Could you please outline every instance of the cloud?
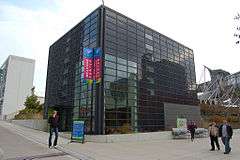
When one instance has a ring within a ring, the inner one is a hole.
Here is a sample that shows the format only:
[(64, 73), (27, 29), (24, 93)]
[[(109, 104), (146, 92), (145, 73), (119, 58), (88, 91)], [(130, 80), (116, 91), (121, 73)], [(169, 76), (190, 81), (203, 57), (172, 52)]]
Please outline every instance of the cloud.
[(51, 12), (45, 11), (33, 11), (26, 9), (21, 8), (14, 6), (5, 5), (0, 8), (3, 14), (1, 19), (0, 32), (1, 38), (1, 42), (7, 41), (7, 44), (11, 44), (6, 47), (4, 46), (1, 47), (1, 52), (7, 55), (12, 54), (29, 58), (35, 59), (36, 60), (34, 84), (39, 95), (44, 95), (45, 83), (46, 71), (48, 52), (48, 48), (51, 43), (56, 37), (58, 32), (56, 27), (54, 27), (54, 24), (49, 23), (54, 16)]
[(158, 1), (154, 0), (142, 1), (135, 1), (121, 0), (114, 3), (109, 3), (112, 1), (107, 1), (113, 9), (119, 11), (136, 20), (185, 45), (193, 49), (194, 51), (196, 68), (197, 82), (201, 79), (201, 72), (203, 72), (203, 64), (213, 69), (217, 69), (221, 68), (233, 73), (239, 71), (240, 67), (238, 62), (240, 46), (234, 45), (233, 36), (233, 19), (235, 14), (240, 11), (238, 7), (240, 6), (240, 1), (234, 0), (230, 1), (218, 0), (214, 0), (210, 1), (206, 0), (199, 1), (185, 0), (177, 1), (179, 0)]
[(29, 8), (24, 8), (13, 4), (5, 3), (1, 2), (0, 9), (1, 16), (0, 17), (0, 41), (4, 43), (0, 46), (1, 59), (5, 60), (9, 54), (31, 58), (36, 60), (34, 83), (36, 87), (36, 91), (39, 95), (43, 96), (45, 92), (46, 75), (47, 71), (48, 54), (50, 45), (54, 43), (58, 39), (75, 25), (78, 23), (93, 10), (101, 4), (97, 1), (92, 0), (90, 4), (87, 0), (82, 1), (76, 0), (68, 1), (70, 0), (55, 0), (52, 2), (56, 5), (56, 9), (50, 10), (48, 7), (35, 10)]
[[(180, 42), (194, 50), (197, 76), (197, 82), (199, 81), (202, 70), (202, 65), (206, 65), (213, 69), (222, 68), (234, 73), (239, 70), (239, 47), (234, 46), (233, 33), (233, 17), (237, 12), (237, 8), (240, 4), (237, 0), (225, 1), (214, 0), (210, 1), (204, 0), (196, 2), (191, 0), (176, 0), (162, 1), (150, 0), (146, 1), (128, 0), (115, 1), (105, 0), (106, 5), (160, 32)], [(36, 65), (34, 83), (36, 90), (39, 95), (44, 95), (45, 89), (47, 66), (49, 47), (53, 43), (91, 12), (101, 4), (101, 0), (53, 0), (55, 9), (46, 8), (42, 7), (36, 10), (22, 7), (15, 5), (0, 2), (0, 59), (4, 60), (10, 54), (36, 59)]]

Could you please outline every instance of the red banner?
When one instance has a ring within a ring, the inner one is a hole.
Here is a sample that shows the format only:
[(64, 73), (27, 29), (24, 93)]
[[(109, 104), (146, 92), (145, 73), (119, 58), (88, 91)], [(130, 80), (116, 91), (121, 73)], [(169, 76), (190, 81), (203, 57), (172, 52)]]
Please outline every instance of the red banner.
[(89, 79), (93, 79), (92, 71), (93, 67), (93, 60), (88, 58), (84, 58), (84, 79), (87, 79), (85, 80)]
[(94, 61), (94, 80), (98, 80), (97, 81), (101, 79), (102, 69), (102, 61), (100, 57), (99, 58), (95, 58)]
[(100, 82), (102, 75), (102, 52), (101, 48), (98, 48), (94, 49), (94, 79), (96, 83)]
[(93, 63), (93, 49), (89, 48), (85, 48), (83, 49), (83, 53), (84, 69), (84, 79), (87, 80), (92, 80), (93, 78), (93, 66), (94, 68)]
[(84, 79), (87, 80), (94, 80), (94, 84), (96, 81), (96, 83), (100, 82), (102, 75), (102, 50), (99, 48), (94, 49), (88, 48), (84, 48), (83, 51), (84, 70)]

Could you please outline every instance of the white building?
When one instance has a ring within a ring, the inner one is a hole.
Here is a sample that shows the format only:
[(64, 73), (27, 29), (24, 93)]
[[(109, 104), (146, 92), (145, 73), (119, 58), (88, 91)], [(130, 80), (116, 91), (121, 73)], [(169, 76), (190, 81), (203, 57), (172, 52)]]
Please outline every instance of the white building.
[(34, 71), (35, 65), (35, 60), (30, 59), (16, 56), (10, 55), (0, 68), (0, 119), (8, 119), (8, 114), (10, 117), (14, 117), (12, 115), (20, 110), (24, 108), (24, 103), (26, 99), (26, 97), (31, 95), (31, 89), (33, 86)]
[(44, 102), (45, 98), (40, 96), (37, 96), (37, 98), (40, 103), (40, 104), (44, 104)]

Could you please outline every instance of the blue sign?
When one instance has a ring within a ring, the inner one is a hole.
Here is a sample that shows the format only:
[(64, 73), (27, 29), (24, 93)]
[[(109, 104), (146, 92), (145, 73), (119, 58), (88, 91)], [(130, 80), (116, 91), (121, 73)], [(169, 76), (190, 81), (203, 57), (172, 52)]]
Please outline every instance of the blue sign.
[(73, 121), (72, 137), (71, 139), (77, 141), (82, 141), (83, 143), (84, 139), (84, 121)]

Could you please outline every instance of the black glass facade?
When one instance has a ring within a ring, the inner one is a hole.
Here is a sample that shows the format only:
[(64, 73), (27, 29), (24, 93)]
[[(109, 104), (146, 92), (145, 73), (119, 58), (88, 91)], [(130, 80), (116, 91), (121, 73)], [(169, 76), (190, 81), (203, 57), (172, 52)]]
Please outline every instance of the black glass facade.
[(192, 50), (163, 35), (112, 10), (107, 7), (105, 15), (105, 27), (104, 42), (105, 56), (104, 79), (104, 83), (105, 127), (106, 133), (112, 133), (117, 132), (119, 128), (128, 126), (133, 131), (156, 131), (164, 129), (164, 111), (163, 102), (167, 102), (193, 105), (197, 103), (195, 88), (196, 85), (193, 54)]
[[(48, 73), (46, 93), (46, 108), (53, 106), (69, 106), (72, 110), (71, 119), (84, 119), (86, 123), (86, 132), (90, 134), (104, 134), (134, 132), (159, 131), (165, 129), (164, 114), (164, 102), (191, 105), (197, 105), (195, 70), (193, 51), (187, 47), (145, 26), (109, 8), (101, 6), (50, 47)], [(103, 72), (101, 84), (89, 84), (83, 83), (83, 68), (82, 47), (101, 47), (103, 51)], [(60, 96), (62, 92), (66, 92), (66, 97), (65, 101)], [(65, 83), (66, 88), (63, 88)]]
[(47, 111), (49, 107), (52, 107), (59, 111), (60, 115), (61, 125), (60, 130), (70, 130), (72, 125), (72, 120), (80, 117), (85, 120), (88, 127), (92, 128), (90, 122), (94, 118), (93, 114), (94, 98), (95, 94), (91, 94), (94, 90), (95, 86), (88, 86), (82, 83), (83, 75), (83, 64), (82, 66), (83, 51), (82, 53), (84, 47), (96, 48), (99, 44), (100, 24), (100, 9), (98, 8), (57, 41), (51, 46), (49, 52), (49, 56), (47, 78), (45, 101), (45, 118), (47, 115)]

